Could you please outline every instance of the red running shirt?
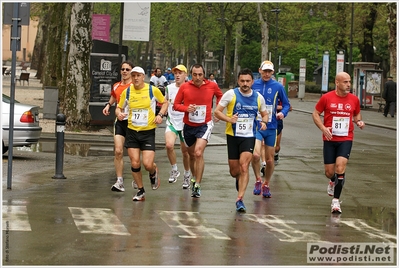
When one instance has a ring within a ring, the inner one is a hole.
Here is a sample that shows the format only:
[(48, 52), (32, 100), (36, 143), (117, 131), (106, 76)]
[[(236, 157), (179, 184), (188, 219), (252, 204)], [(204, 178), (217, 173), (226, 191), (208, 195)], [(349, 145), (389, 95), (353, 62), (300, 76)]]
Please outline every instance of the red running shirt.
[[(318, 112), (323, 113), (324, 111), (324, 127), (332, 127), (332, 131), (333, 135), (331, 141), (344, 141), (353, 140), (353, 134), (354, 126), (352, 122), (354, 115), (360, 114), (360, 102), (358, 98), (354, 94), (349, 93), (344, 97), (337, 96), (335, 90), (324, 94), (320, 99), (316, 105), (315, 108)], [(323, 134), (323, 140), (326, 140), (325, 136)]]
[[(188, 125), (194, 127), (203, 125), (207, 123), (212, 120), (212, 110), (213, 98), (216, 97), (216, 105), (218, 104), (223, 94), (217, 84), (204, 79), (204, 83), (198, 88), (191, 80), (181, 85), (179, 90), (175, 98), (173, 109), (177, 110), (175, 111), (185, 112), (183, 122)], [(194, 104), (198, 107), (201, 107), (200, 113), (205, 110), (205, 114), (196, 122), (194, 122), (190, 114), (193, 114), (187, 112), (188, 107), (190, 104)], [(203, 123), (202, 120), (202, 118), (204, 118)]]
[(122, 84), (122, 82), (116, 82), (113, 86), (111, 91), (111, 95), (116, 99), (116, 106), (119, 102), (121, 93), (127, 88), (131, 85), (131, 83), (127, 84)]

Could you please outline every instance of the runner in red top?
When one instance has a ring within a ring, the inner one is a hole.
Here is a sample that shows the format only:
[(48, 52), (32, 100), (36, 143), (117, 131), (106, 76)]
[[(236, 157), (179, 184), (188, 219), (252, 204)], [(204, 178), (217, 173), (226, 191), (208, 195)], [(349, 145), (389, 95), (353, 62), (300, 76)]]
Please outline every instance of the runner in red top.
[[(125, 141), (127, 125), (128, 121), (126, 116), (122, 121), (115, 119), (114, 126), (114, 155), (114, 163), (116, 172), (117, 180), (115, 184), (111, 188), (112, 191), (124, 192), (125, 190), (123, 183), (123, 146)], [(134, 66), (130, 61), (124, 61), (121, 65), (120, 71), (122, 80), (114, 84), (111, 90), (111, 96), (109, 102), (105, 106), (103, 110), (103, 114), (107, 117), (110, 113), (109, 109), (113, 104), (117, 105), (119, 102), (120, 96), (123, 91), (130, 86), (132, 82), (131, 75), (131, 71)]]
[[(334, 196), (331, 206), (331, 213), (341, 213), (339, 198), (345, 181), (345, 171), (352, 147), (354, 127), (352, 121), (362, 130), (365, 126), (360, 113), (360, 103), (358, 98), (350, 93), (351, 83), (351, 79), (348, 73), (344, 72), (337, 73), (335, 81), (336, 89), (327, 93), (322, 96), (316, 105), (312, 116), (315, 124), (323, 132), (323, 151), (325, 171), (326, 177), (330, 179), (327, 189), (327, 195)], [(324, 113), (324, 123), (321, 121), (321, 113)]]
[(192, 80), (181, 85), (174, 102), (173, 108), (178, 111), (185, 112), (183, 120), (184, 124), (183, 130), (185, 143), (186, 143), (190, 157), (190, 168), (194, 177), (191, 178), (192, 186), (192, 197), (196, 197), (199, 198), (201, 196), (200, 187), (204, 169), (204, 163), (203, 154), (210, 137), (211, 132), (213, 127), (212, 114), (213, 98), (216, 97), (216, 105), (218, 104), (223, 94), (216, 83), (211, 82), (205, 79), (203, 66), (199, 64), (194, 64), (191, 69)]

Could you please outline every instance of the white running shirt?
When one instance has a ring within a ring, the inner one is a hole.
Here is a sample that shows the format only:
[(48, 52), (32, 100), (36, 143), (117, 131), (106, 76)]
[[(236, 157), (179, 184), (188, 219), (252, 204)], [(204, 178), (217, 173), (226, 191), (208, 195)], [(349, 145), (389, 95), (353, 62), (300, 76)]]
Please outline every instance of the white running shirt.
[(180, 88), (176, 86), (176, 83), (172, 83), (166, 87), (165, 93), (165, 97), (168, 101), (169, 102), (168, 109), (168, 113), (166, 123), (168, 125), (172, 125), (177, 131), (181, 131), (183, 128), (183, 122), (184, 112), (181, 112), (173, 110), (174, 101), (179, 89)]

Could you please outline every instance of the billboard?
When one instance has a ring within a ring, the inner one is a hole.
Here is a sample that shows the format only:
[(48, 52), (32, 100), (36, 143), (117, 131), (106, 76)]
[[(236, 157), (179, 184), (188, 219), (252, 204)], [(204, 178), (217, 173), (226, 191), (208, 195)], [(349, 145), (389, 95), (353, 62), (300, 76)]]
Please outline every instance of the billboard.
[(124, 3), (123, 26), (123, 40), (144, 41), (149, 41), (150, 19), (150, 11), (151, 3), (137, 2), (136, 3), (132, 2)]
[(110, 15), (104, 14), (106, 15), (98, 14), (93, 14), (92, 17), (92, 39), (95, 40), (100, 40), (109, 42), (110, 40)]
[[(99, 102), (103, 104), (109, 101), (113, 84), (117, 82), (120, 69), (119, 64), (120, 66), (118, 54), (92, 53), (91, 52), (90, 61), (90, 71), (92, 83), (91, 82), (90, 97), (90, 102)], [(124, 61), (125, 59), (125, 55), (122, 55), (123, 59), (121, 60)]]

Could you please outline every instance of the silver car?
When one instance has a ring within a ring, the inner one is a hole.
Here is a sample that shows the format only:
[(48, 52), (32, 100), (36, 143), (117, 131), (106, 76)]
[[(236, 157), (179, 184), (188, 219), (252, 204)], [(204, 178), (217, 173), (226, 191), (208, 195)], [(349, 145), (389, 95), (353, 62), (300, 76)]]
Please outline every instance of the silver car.
[[(39, 125), (39, 107), (25, 104), (23, 104), (15, 100), (14, 105), (14, 116), (13, 147), (28, 146), (32, 144), (37, 143), (40, 137), (42, 129)], [(9, 128), (10, 98), (2, 93), (2, 104), (1, 109), (2, 113), (1, 117), (2, 133), (2, 153), (7, 152), (9, 144)]]

